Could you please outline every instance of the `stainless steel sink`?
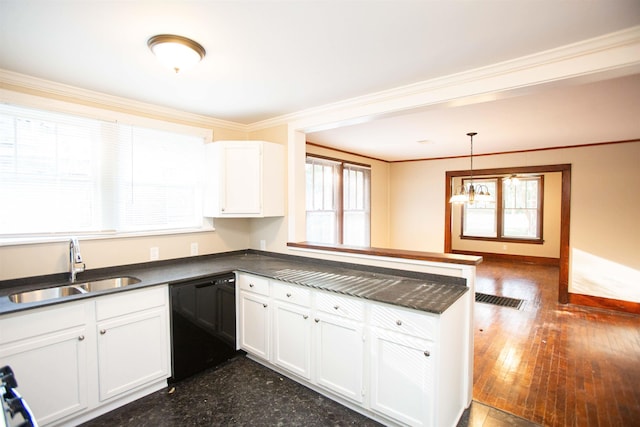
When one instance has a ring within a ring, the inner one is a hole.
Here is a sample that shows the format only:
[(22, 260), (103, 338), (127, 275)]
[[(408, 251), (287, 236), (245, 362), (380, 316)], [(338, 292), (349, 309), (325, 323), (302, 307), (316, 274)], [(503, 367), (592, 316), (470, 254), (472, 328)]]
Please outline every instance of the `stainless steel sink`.
[(88, 282), (77, 283), (76, 286), (80, 288), (89, 293), (99, 291), (118, 288), (125, 287), (129, 285), (135, 284), (140, 282), (140, 280), (134, 277), (124, 276), (126, 277), (120, 277), (96, 280)]
[(54, 299), (85, 293), (86, 292), (72, 285), (71, 285), (42, 289), (13, 294), (8, 297), (13, 303), (23, 303), (36, 302), (45, 300)]
[(9, 296), (10, 301), (17, 303), (25, 303), (42, 301), (46, 300), (62, 298), (74, 295), (83, 294), (112, 289), (125, 287), (129, 285), (139, 283), (139, 279), (132, 277), (121, 277), (102, 279), (86, 282), (82, 282), (55, 287), (17, 293), (13, 294)]

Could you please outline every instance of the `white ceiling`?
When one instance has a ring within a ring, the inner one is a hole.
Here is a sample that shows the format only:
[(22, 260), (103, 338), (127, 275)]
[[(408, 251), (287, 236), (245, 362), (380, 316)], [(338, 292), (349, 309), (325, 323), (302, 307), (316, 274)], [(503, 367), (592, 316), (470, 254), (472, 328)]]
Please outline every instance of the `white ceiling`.
[[(0, 68), (72, 86), (244, 124), (249, 124), (344, 100), (485, 66), (566, 45), (640, 24), (640, 0), (401, 1), (178, 1), (0, 0)], [(477, 152), (494, 152), (640, 138), (640, 79), (637, 75), (573, 86), (548, 87), (529, 94), (463, 106), (434, 108), (307, 135), (310, 141), (386, 160), (440, 157), (465, 154), (468, 147), (467, 131), (477, 131)], [(193, 38), (204, 46), (208, 55), (195, 69), (176, 75), (161, 67), (145, 44), (149, 37), (165, 32)], [(429, 144), (417, 144), (417, 140), (430, 140)]]

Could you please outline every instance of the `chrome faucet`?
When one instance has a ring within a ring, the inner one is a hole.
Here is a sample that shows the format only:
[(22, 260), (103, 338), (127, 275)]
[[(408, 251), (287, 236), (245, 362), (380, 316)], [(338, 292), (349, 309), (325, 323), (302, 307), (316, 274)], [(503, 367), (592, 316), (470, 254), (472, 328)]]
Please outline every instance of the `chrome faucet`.
[(83, 272), (85, 269), (85, 265), (82, 260), (79, 243), (76, 237), (72, 237), (70, 241), (69, 248), (70, 279), (71, 283), (74, 283), (76, 280), (76, 276), (78, 272)]

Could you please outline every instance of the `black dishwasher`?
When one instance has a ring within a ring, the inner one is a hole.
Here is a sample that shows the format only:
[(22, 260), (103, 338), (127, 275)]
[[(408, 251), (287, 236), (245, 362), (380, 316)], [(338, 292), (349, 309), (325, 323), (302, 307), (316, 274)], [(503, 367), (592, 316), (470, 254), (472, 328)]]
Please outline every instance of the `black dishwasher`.
[(236, 317), (235, 294), (235, 276), (233, 272), (170, 285), (171, 295), (172, 376), (168, 381), (175, 382), (211, 367), (221, 364), (236, 355)]

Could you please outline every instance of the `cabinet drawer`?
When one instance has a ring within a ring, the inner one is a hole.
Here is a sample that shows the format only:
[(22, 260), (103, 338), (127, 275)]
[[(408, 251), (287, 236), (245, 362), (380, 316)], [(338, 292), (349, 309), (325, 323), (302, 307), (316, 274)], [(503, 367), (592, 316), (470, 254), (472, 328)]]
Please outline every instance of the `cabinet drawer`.
[(238, 282), (240, 289), (251, 292), (259, 294), (266, 296), (269, 296), (269, 282), (267, 278), (256, 276), (242, 274), (238, 274)]
[(137, 312), (151, 308), (166, 305), (168, 301), (168, 290), (167, 286), (158, 286), (156, 287), (124, 292), (108, 296), (103, 296), (96, 299), (96, 318), (98, 321), (135, 312)]
[(309, 289), (298, 286), (285, 284), (278, 282), (273, 282), (273, 295), (276, 299), (296, 304), (307, 307), (309, 307), (311, 303), (311, 290)]
[(399, 332), (432, 340), (435, 339), (436, 327), (436, 319), (428, 314), (405, 310), (384, 305), (375, 304), (371, 306), (371, 325), (393, 331)]
[(322, 292), (318, 292), (316, 295), (316, 308), (321, 311), (328, 313), (359, 321), (364, 321), (364, 303), (361, 301), (343, 296)]
[(11, 314), (0, 317), (0, 344), (4, 344), (23, 339), (84, 325), (91, 319), (93, 315), (86, 301), (72, 302)]

